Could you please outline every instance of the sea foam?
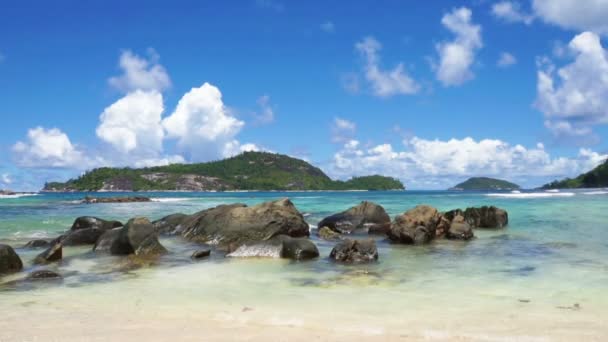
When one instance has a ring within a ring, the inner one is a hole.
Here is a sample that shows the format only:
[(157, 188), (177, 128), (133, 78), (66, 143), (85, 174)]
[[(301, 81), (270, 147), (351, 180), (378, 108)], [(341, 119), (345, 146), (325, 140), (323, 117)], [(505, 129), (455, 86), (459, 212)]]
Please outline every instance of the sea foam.
[(575, 193), (571, 192), (543, 192), (541, 193), (536, 192), (532, 193), (494, 193), (486, 194), (486, 196), (491, 197), (514, 198), (541, 198), (562, 197), (568, 197), (575, 196)]

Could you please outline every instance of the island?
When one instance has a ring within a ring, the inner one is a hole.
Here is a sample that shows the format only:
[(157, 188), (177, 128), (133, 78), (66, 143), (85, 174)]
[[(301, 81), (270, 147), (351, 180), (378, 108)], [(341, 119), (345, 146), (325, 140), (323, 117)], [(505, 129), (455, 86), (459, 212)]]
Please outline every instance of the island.
[(547, 190), (551, 189), (574, 188), (593, 188), (608, 187), (608, 159), (595, 168), (574, 178), (568, 178), (561, 180), (556, 180), (550, 183), (544, 185), (540, 188)]
[(519, 185), (504, 180), (485, 177), (472, 177), (465, 181), (456, 185), (448, 190), (474, 190), (478, 191), (493, 190), (516, 190), (521, 189)]
[(298, 191), (313, 190), (405, 190), (404, 186), (398, 179), (377, 175), (355, 177), (346, 181), (332, 179), (320, 169), (305, 161), (284, 155), (265, 152), (245, 152), (239, 155), (221, 160), (203, 163), (181, 164), (142, 168), (118, 168), (104, 167), (91, 170), (76, 178), (63, 182), (47, 182), (42, 190), (44, 192), (103, 191), (231, 191), (264, 190)]

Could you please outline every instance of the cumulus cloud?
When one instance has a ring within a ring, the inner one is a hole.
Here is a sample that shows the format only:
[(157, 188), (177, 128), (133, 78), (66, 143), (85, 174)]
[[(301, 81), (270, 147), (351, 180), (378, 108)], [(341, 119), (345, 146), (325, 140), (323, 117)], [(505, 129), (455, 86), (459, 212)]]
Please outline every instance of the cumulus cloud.
[(320, 25), (321, 30), (328, 33), (334, 33), (335, 31), (335, 26), (333, 22), (331, 21), (326, 21)]
[(6, 173), (3, 173), (0, 178), (0, 182), (4, 184), (5, 185), (10, 185), (12, 183), (12, 179), (10, 178), (10, 174)]
[(238, 142), (234, 139), (244, 126), (244, 122), (232, 116), (222, 101), (222, 95), (219, 89), (209, 83), (205, 83), (201, 87), (193, 88), (180, 99), (174, 112), (162, 122), (169, 138), (177, 139), (178, 147), (189, 156), (192, 161), (208, 160), (232, 154), (236, 150)]
[(133, 153), (138, 155), (153, 156), (162, 151), (162, 143), (164, 132), (161, 123), (161, 115), (164, 109), (162, 95), (156, 91), (146, 91), (138, 90), (128, 94), (105, 109), (100, 116), (100, 123), (96, 130), (97, 137), (113, 146), (119, 153)]
[(576, 174), (595, 167), (608, 157), (586, 149), (581, 149), (575, 158), (552, 158), (542, 144), (529, 148), (519, 145), (513, 145), (497, 139), (485, 139), (477, 141), (471, 138), (443, 140), (429, 140), (416, 137), (405, 140), (403, 149), (396, 149), (390, 144), (382, 144), (363, 149), (357, 140), (350, 140), (335, 154), (328, 171), (334, 176), (344, 178), (354, 175), (381, 174), (398, 178), (415, 187), (425, 187), (446, 188), (454, 185), (458, 178), (473, 176), (492, 176), (509, 179), (562, 177)]
[(608, 123), (608, 63), (607, 52), (602, 46), (598, 35), (590, 32), (584, 32), (573, 38), (567, 47), (574, 56), (574, 61), (558, 69), (548, 58), (540, 58), (538, 73), (536, 107), (543, 112), (547, 120), (546, 126), (555, 132), (568, 133), (581, 136), (590, 133), (590, 126)]
[(521, 5), (517, 2), (513, 1), (501, 1), (492, 5), (492, 14), (495, 16), (508, 22), (520, 22), (524, 23), (528, 25), (534, 21), (534, 16), (526, 13), (521, 9)]
[(121, 91), (126, 92), (137, 90), (152, 91), (150, 90), (162, 91), (170, 87), (171, 83), (170, 79), (164, 67), (157, 62), (159, 58), (155, 51), (151, 49), (148, 52), (148, 59), (139, 56), (128, 50), (125, 51), (121, 54), (119, 63), (120, 67), (123, 71), (123, 75), (111, 77), (108, 81), (111, 86)]
[(441, 42), (436, 45), (436, 49), (439, 55), (439, 63), (435, 66), (437, 79), (445, 86), (458, 86), (474, 78), (474, 73), (470, 70), (475, 60), (475, 53), (482, 47), (481, 30), (481, 26), (473, 23), (471, 10), (465, 7), (461, 7), (453, 10), (453, 11), (444, 15), (440, 23), (456, 36), (453, 40)]
[(37, 127), (32, 129), (28, 130), (26, 141), (18, 141), (12, 148), (15, 160), (19, 166), (28, 167), (44, 167), (85, 169), (95, 163), (86, 157), (82, 151), (72, 144), (68, 136), (60, 130), (56, 128), (46, 129), (42, 127)]
[(356, 132), (356, 125), (354, 122), (344, 119), (336, 117), (333, 122), (331, 127), (332, 137), (332, 142), (337, 143), (343, 143), (348, 141), (352, 139)]
[(379, 53), (382, 47), (380, 43), (373, 37), (366, 37), (355, 45), (356, 50), (360, 53), (365, 60), (364, 74), (372, 89), (373, 94), (380, 97), (388, 97), (401, 94), (416, 94), (420, 89), (419, 84), (406, 73), (403, 63), (399, 63), (394, 69), (388, 71), (380, 69), (380, 57)]
[(275, 118), (274, 111), (270, 103), (270, 96), (266, 95), (260, 96), (257, 101), (257, 104), (259, 108), (258, 112), (254, 113), (255, 123), (261, 124), (265, 124), (272, 123)]
[(515, 56), (510, 53), (506, 52), (502, 52), (499, 57), (498, 62), (497, 60), (497, 65), (504, 68), (513, 65), (517, 63), (517, 60)]
[(552, 24), (568, 29), (580, 31), (590, 31), (601, 34), (608, 34), (608, 6), (608, 2), (604, 0), (533, 0), (532, 5), (536, 15), (546, 22)]

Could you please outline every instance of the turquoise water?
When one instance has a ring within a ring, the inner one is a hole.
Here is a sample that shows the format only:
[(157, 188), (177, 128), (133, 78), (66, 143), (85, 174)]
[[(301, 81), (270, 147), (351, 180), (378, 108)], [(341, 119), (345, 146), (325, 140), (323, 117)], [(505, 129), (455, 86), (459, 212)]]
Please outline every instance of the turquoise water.
[[(352, 266), (335, 264), (326, 259), (334, 243), (319, 240), (311, 234), (321, 253), (320, 259), (306, 262), (292, 262), (284, 260), (235, 260), (216, 255), (209, 260), (195, 263), (188, 257), (199, 246), (174, 238), (162, 238), (161, 242), (172, 252), (154, 265), (136, 268), (123, 258), (93, 255), (89, 247), (65, 248), (63, 262), (48, 267), (64, 275), (63, 282), (53, 284), (15, 285), (21, 273), (0, 279), (0, 301), (14, 306), (13, 310), (31, 310), (20, 305), (34, 297), (38, 300), (64, 300), (80, 295), (81, 302), (70, 301), (72, 311), (92, 304), (111, 311), (115, 301), (127, 306), (163, 308), (166, 312), (197, 314), (215, 320), (240, 320), (244, 307), (254, 308), (259, 322), (308, 326), (325, 324), (338, 316), (344, 329), (359, 328), (374, 334), (401, 329), (404, 323), (424, 319), (433, 321), (435, 328), (457, 326), (461, 320), (507, 319), (506, 312), (518, 314), (522, 325), (565, 320), (593, 324), (593, 317), (608, 313), (608, 194), (602, 190), (577, 190), (558, 193), (486, 193), (419, 191), (395, 192), (335, 192), (146, 193), (156, 201), (147, 203), (105, 204), (86, 205), (77, 203), (85, 194), (45, 194), (16, 198), (0, 198), (0, 242), (19, 247), (31, 239), (55, 237), (68, 228), (76, 217), (86, 215), (124, 221), (134, 216), (146, 216), (153, 220), (174, 212), (191, 213), (221, 204), (239, 202), (250, 204), (286, 197), (290, 198), (312, 226), (329, 214), (341, 211), (366, 200), (381, 204), (392, 217), (418, 204), (428, 204), (443, 210), (493, 204), (509, 211), (509, 226), (501, 230), (476, 230), (476, 239), (468, 242), (439, 240), (427, 246), (409, 246), (389, 244), (384, 238), (378, 238), (379, 260), (376, 264)], [(17, 248), (28, 270), (34, 269), (29, 261), (40, 251)], [(584, 329), (603, 329), (602, 324)], [(108, 193), (101, 196), (129, 195)], [(444, 319), (439, 327), (436, 318)]]

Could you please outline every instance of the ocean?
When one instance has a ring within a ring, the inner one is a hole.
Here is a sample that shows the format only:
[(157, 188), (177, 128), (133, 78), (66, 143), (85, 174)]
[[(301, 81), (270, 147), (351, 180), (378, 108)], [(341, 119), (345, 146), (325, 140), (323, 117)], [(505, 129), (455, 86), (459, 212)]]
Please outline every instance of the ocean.
[[(319, 240), (313, 232), (311, 238), (319, 248), (321, 256), (316, 260), (299, 262), (277, 259), (231, 259), (215, 253), (207, 260), (193, 262), (189, 257), (199, 246), (176, 237), (162, 237), (161, 242), (171, 253), (161, 258), (158, 264), (135, 267), (123, 258), (95, 255), (89, 247), (65, 247), (63, 261), (44, 267), (64, 275), (62, 282), (15, 283), (25, 272), (0, 278), (0, 308), (5, 316), (0, 318), (0, 341), (18, 339), (24, 331), (15, 327), (15, 322), (26, 320), (35, 327), (40, 323), (38, 334), (51, 329), (58, 319), (75, 328), (100, 317), (107, 317), (108, 326), (112, 327), (113, 318), (134, 315), (152, 322), (193, 322), (179, 332), (191, 333), (197, 321), (233, 327), (278, 328), (314, 332), (320, 336), (360, 336), (440, 340), (458, 337), (465, 340), (567, 340), (584, 337), (599, 341), (608, 335), (605, 318), (608, 310), (608, 191), (600, 189), (583, 190), (500, 192), (404, 191), (372, 192), (290, 192), (146, 193), (154, 202), (109, 204), (79, 204), (83, 193), (46, 193), (29, 196), (0, 196), (0, 243), (13, 246), (24, 262), (25, 270), (35, 270), (30, 261), (41, 251), (21, 248), (30, 239), (55, 237), (70, 227), (75, 217), (89, 215), (125, 221), (134, 216), (144, 216), (153, 220), (177, 212), (189, 214), (221, 204), (241, 202), (249, 205), (286, 197), (290, 198), (313, 228), (323, 217), (339, 212), (366, 200), (382, 205), (392, 217), (420, 204), (432, 205), (441, 211), (472, 206), (494, 205), (509, 211), (509, 224), (505, 229), (475, 231), (476, 238), (470, 241), (437, 240), (425, 247), (393, 244), (378, 236), (379, 262), (362, 265), (343, 265), (329, 261), (328, 256), (335, 242)], [(131, 193), (102, 193), (94, 196), (127, 196)], [(82, 315), (80, 322), (67, 323), (75, 315)], [(123, 326), (117, 323), (114, 329), (127, 329), (130, 325)]]

